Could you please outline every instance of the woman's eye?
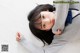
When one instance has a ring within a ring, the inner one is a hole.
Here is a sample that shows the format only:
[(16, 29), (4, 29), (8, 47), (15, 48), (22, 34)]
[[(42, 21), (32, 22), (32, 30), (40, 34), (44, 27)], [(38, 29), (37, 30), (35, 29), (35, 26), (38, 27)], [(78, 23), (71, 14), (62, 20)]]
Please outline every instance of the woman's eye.
[(43, 19), (46, 17), (42, 16)]
[(44, 23), (43, 25), (44, 29), (46, 25)]

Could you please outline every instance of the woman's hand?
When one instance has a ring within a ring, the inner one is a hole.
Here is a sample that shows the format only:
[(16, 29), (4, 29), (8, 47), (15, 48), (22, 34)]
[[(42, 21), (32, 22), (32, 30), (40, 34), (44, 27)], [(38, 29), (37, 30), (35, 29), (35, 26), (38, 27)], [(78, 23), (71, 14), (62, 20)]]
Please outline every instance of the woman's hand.
[(20, 42), (19, 41), (21, 40), (21, 36), (19, 32), (17, 32), (16, 38), (16, 41)]
[(58, 29), (57, 32), (58, 35), (61, 35), (62, 34), (62, 30), (60, 29)]
[(56, 35), (61, 35), (62, 34), (62, 30), (61, 29), (57, 29), (57, 32), (53, 33)]

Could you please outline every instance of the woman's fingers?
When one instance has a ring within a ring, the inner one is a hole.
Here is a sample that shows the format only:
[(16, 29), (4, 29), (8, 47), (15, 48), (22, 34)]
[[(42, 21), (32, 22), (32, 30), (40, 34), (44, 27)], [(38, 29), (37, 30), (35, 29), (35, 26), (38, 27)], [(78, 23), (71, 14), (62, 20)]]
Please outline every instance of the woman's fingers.
[(17, 31), (17, 36), (20, 37), (20, 33), (18, 32)]
[(62, 31), (63, 30), (59, 29), (57, 30), (59, 35), (63, 34), (62, 33)]
[(62, 31), (59, 27), (58, 31)]
[(21, 36), (19, 32), (17, 32), (16, 39), (18, 42), (21, 40)]

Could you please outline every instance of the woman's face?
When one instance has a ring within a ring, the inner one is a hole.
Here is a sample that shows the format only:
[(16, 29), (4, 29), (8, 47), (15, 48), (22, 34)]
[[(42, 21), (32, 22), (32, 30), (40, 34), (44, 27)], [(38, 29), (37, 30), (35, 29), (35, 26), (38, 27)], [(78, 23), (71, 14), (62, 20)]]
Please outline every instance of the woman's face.
[(40, 21), (41, 19), (41, 25), (37, 27), (38, 29), (43, 30), (50, 30), (54, 24), (55, 22), (54, 16), (53, 12), (45, 11), (43, 11), (39, 14), (41, 15), (40, 19), (41, 17)]

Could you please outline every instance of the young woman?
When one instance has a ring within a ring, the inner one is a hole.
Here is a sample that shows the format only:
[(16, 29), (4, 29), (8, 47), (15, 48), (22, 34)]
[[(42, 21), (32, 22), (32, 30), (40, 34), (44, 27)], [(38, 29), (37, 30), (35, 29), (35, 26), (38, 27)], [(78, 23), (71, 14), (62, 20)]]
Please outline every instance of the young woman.
[[(62, 34), (62, 32), (61, 28), (59, 28), (55, 31), (57, 32), (52, 32), (52, 28), (54, 28), (56, 21), (55, 13), (52, 12), (56, 11), (56, 8), (53, 6), (49, 4), (42, 4), (44, 5), (39, 5), (32, 10), (28, 16), (29, 24), (30, 29), (33, 34), (38, 38), (45, 44), (45, 43), (50, 44), (51, 44), (53, 39), (54, 39), (54, 35), (58, 35)], [(67, 24), (65, 24), (66, 26), (69, 22), (70, 24), (72, 20), (72, 17), (68, 17), (70, 18), (66, 17), (65, 20), (66, 20), (65, 23)], [(71, 10), (69, 10), (68, 13), (69, 16), (73, 16), (71, 14)], [(21, 40), (20, 39), (19, 37), (21, 36), (17, 36), (17, 41)], [(60, 19), (60, 18), (59, 17), (59, 19)]]
[[(31, 11), (28, 17), (29, 22), (29, 26), (32, 33), (41, 40), (42, 40), (45, 45), (45, 42), (49, 44), (51, 44), (52, 41), (54, 37), (54, 33), (53, 34), (52, 31), (52, 27), (54, 26), (55, 22), (55, 16), (53, 12), (54, 10), (55, 12), (55, 7), (51, 6), (53, 5), (47, 4), (43, 4), (45, 5), (40, 5), (36, 7), (36, 8)], [(58, 32), (55, 33), (55, 34), (59, 35), (57, 34), (61, 34), (61, 32), (59, 29)]]

